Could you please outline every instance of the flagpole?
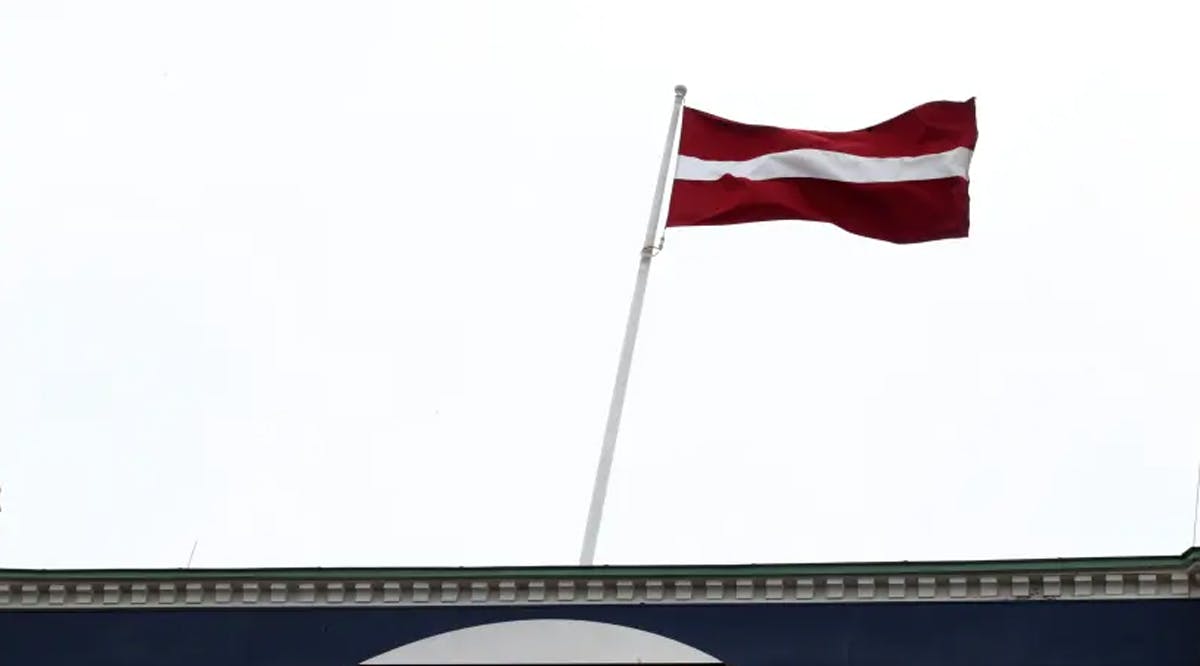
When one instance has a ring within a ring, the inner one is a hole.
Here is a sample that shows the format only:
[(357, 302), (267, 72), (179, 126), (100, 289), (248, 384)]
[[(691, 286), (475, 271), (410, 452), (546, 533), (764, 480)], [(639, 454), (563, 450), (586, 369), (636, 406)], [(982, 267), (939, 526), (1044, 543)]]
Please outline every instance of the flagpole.
[(687, 91), (686, 86), (677, 85), (669, 129), (663, 150), (660, 168), (631, 303), (599, 459), (580, 558), (580, 566), (589, 566), (593, 563), (621, 417), (651, 261), (656, 251), (655, 245), (665, 187), (681, 109)]
[(1194, 547), (1200, 546), (1200, 542), (1197, 541), (1198, 534), (1197, 531), (1200, 526), (1200, 463), (1197, 464), (1197, 477), (1194, 504), (1194, 511), (1191, 546)]

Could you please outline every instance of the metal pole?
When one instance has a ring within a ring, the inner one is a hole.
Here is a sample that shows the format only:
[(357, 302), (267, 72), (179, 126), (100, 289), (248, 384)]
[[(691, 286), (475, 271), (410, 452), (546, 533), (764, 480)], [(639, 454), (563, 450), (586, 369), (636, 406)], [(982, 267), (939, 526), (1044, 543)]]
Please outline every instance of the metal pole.
[(675, 89), (675, 96), (668, 134), (665, 143), (655, 191), (624, 337), (601, 450), (580, 558), (580, 565), (589, 566), (593, 564), (600, 525), (630, 371), (651, 260), (654, 254), (664, 191), (680, 113), (687, 90), (685, 86), (679, 84)]
[(1194, 504), (1194, 516), (1193, 521), (1191, 546), (1195, 547), (1200, 545), (1197, 541), (1197, 530), (1200, 525), (1200, 464), (1197, 465), (1197, 477)]

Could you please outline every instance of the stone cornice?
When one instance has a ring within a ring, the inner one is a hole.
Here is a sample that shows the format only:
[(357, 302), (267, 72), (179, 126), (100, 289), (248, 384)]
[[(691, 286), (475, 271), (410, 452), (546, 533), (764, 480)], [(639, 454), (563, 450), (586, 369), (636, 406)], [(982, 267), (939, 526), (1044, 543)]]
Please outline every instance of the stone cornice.
[(289, 570), (0, 571), (0, 611), (79, 608), (96, 609), (142, 608), (405, 607), (494, 605), (633, 604), (980, 602), (1018, 600), (1200, 599), (1200, 563), (1195, 549), (1178, 558), (1130, 558), (1079, 560), (870, 565), (797, 565), (793, 566), (388, 570), (383, 569)]

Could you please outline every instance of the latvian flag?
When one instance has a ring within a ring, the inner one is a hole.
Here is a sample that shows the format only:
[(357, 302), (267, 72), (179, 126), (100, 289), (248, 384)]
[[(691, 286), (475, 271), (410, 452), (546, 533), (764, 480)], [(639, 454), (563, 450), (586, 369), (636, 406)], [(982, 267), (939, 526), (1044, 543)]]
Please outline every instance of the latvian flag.
[(885, 122), (859, 131), (839, 132), (796, 130), (736, 123), (689, 107), (684, 109), (676, 173), (666, 226), (718, 225), (785, 219), (829, 222), (858, 235), (898, 243), (912, 243), (967, 236), (969, 225), (968, 170), (977, 138), (974, 99), (963, 102), (942, 101), (925, 104)]

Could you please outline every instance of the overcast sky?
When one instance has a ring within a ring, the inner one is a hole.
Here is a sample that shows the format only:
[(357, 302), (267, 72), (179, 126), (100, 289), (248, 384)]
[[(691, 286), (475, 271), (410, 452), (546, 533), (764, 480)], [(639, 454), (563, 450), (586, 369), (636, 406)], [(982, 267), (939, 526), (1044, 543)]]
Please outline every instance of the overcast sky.
[(1189, 546), (1200, 437), (1200, 221), (1194, 20), (1187, 3), (745, 2), (6, 2), (0, 8), (0, 567), (183, 566), (198, 539), (193, 566), (544, 564), (576, 560), (646, 216), (676, 82), (689, 85), (689, 105), (741, 121), (811, 129), (856, 130), (929, 100), (978, 98), (980, 138), (972, 167), (970, 239), (902, 247), (853, 236), (827, 224), (788, 222), (672, 230), (653, 268), (597, 559), (600, 563), (694, 563), (1173, 554)]

